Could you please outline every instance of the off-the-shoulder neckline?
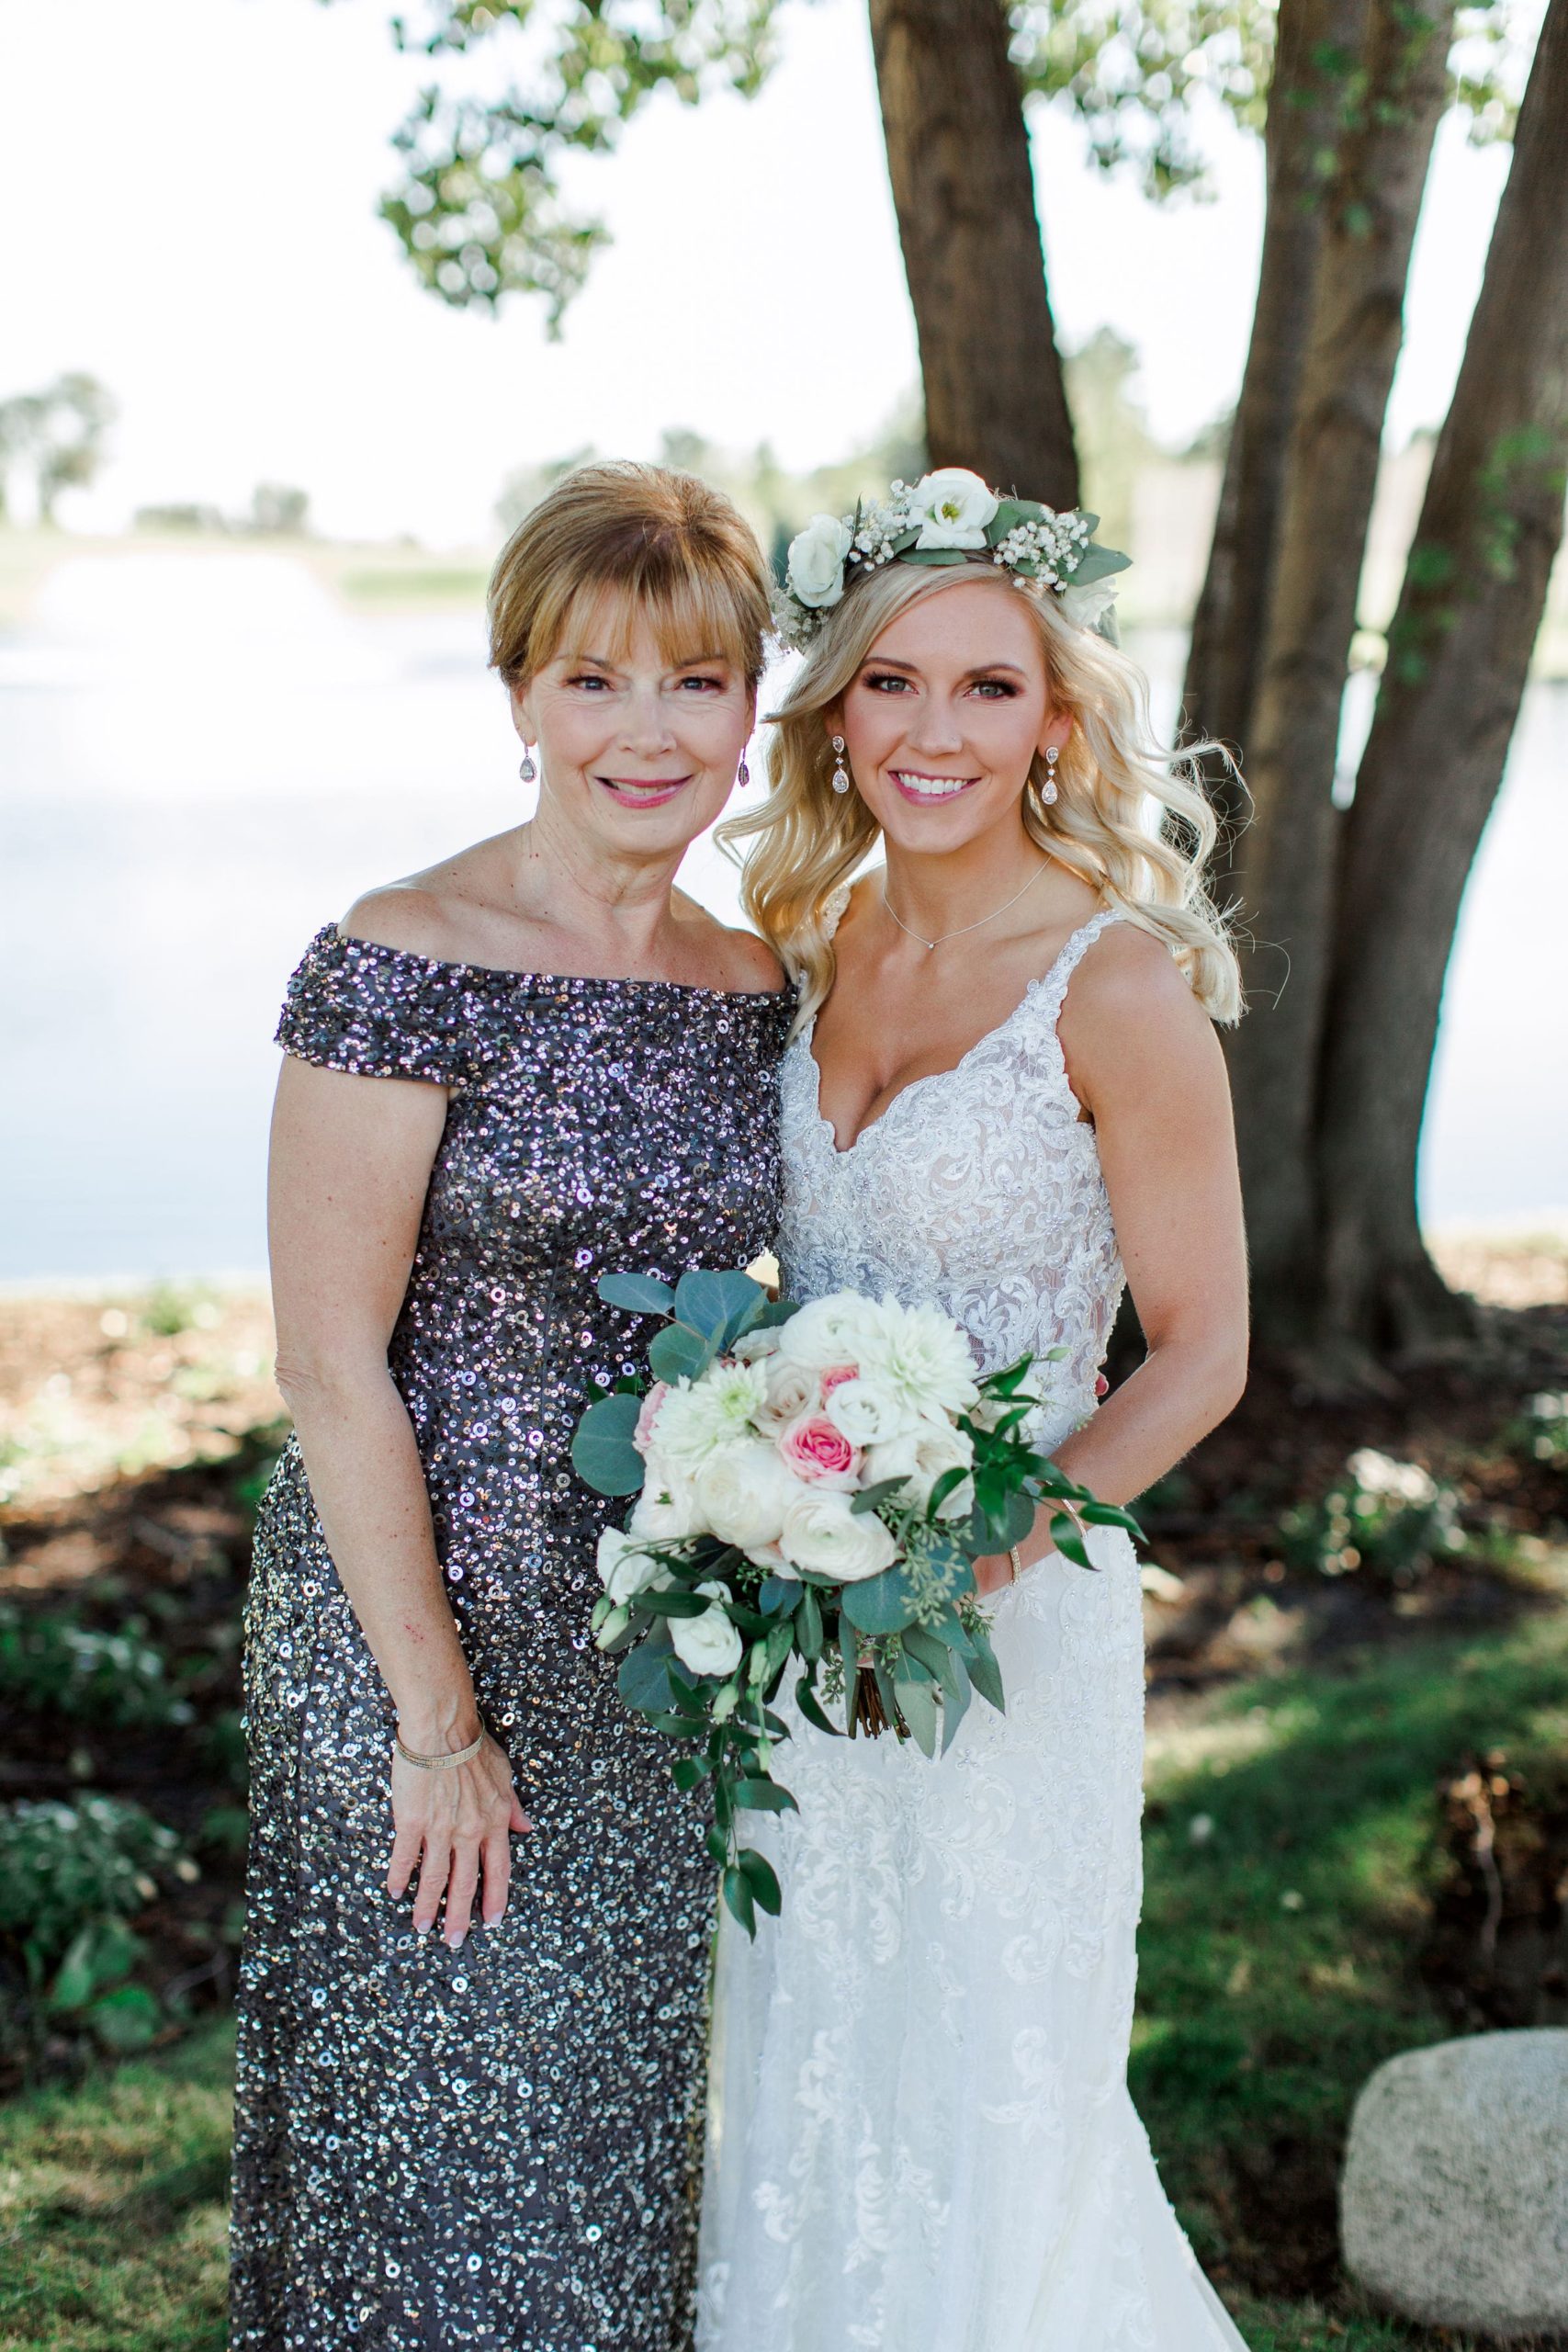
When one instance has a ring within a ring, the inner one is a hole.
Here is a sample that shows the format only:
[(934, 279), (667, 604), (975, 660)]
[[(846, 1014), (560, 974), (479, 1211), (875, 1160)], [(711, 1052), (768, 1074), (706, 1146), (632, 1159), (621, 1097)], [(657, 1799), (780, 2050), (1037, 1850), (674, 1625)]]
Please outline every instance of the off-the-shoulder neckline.
[(722, 1002), (750, 1001), (777, 1004), (794, 997), (795, 990), (787, 979), (779, 989), (721, 989), (661, 978), (567, 974), (518, 969), (429, 956), (345, 933), (333, 922), (323, 926), (313, 944), (327, 943), (337, 948), (351, 948), (423, 967), (429, 970), (468, 974), (479, 979), (510, 982), (531, 982), (548, 987), (663, 989), (685, 996), (709, 998)]

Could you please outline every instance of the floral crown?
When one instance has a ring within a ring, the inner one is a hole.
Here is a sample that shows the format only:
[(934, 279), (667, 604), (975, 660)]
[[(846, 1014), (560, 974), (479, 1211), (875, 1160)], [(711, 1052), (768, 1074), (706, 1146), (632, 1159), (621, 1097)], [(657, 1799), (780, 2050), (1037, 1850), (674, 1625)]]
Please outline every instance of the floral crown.
[(1015, 579), (1037, 581), (1054, 592), (1066, 620), (1117, 642), (1112, 575), (1129, 567), (1130, 557), (1092, 541), (1099, 517), (1077, 511), (1060, 513), (1037, 503), (1000, 495), (966, 469), (948, 468), (928, 474), (912, 486), (895, 481), (886, 503), (859, 503), (851, 516), (816, 515), (790, 544), (777, 616), (778, 632), (785, 646), (801, 650), (811, 642), (855, 578), (895, 560), (928, 567), (953, 566), (982, 549)]

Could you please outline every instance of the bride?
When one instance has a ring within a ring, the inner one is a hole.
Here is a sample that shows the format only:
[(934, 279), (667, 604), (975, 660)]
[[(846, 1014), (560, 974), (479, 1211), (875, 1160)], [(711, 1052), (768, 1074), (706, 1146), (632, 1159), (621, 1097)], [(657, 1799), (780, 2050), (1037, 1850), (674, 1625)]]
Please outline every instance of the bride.
[[(1044, 1449), (1107, 1501), (1135, 1498), (1233, 1408), (1245, 1379), (1244, 1241), (1225, 1076), (1213, 1024), (1239, 1012), (1237, 967), (1198, 877), (1213, 826), (1200, 795), (1151, 735), (1143, 678), (1103, 632), (1112, 555), (1089, 547), (1086, 523), (995, 498), (975, 476), (950, 470), (842, 526), (821, 516), (792, 548), (791, 614), (807, 658), (779, 715), (766, 807), (730, 829), (760, 836), (747, 865), (748, 910), (802, 984), (800, 1020), (782, 1070), (786, 1188), (780, 1252), (786, 1295), (804, 1299), (842, 1287), (939, 1304), (966, 1327), (984, 1369), (1045, 1353)], [(1091, 1530), (1089, 1572), (1054, 1551), (1043, 1522), (1010, 1555), (980, 1563), (1009, 1709), (972, 1708), (941, 1762), (892, 1737), (833, 1741), (801, 1726), (789, 1756), (799, 1813), (760, 1831), (784, 1885), (784, 1912), (750, 1943), (727, 1917), (720, 1932), (702, 2248), (700, 2352), (1216, 2352), (1242, 2342), (1191, 2258), (1125, 2087), (1139, 1909), (1143, 1675), (1139, 1567), (1125, 1534)], [(1126, 1276), (1148, 1346), (1139, 1371), (1097, 1408), (1098, 1374)], [(845, 890), (879, 832), (886, 863)]]

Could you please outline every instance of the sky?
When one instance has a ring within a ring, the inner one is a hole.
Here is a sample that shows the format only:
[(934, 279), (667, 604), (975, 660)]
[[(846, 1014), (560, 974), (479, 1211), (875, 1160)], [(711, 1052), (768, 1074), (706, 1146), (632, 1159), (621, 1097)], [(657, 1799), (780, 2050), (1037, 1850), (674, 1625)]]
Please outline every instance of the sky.
[[(106, 381), (121, 411), (100, 483), (62, 505), (70, 527), (118, 530), (140, 504), (198, 502), (243, 512), (258, 479), (303, 486), (317, 527), (333, 535), (468, 545), (494, 537), (494, 498), (508, 472), (592, 444), (603, 454), (655, 455), (662, 430), (682, 425), (735, 450), (765, 439), (799, 469), (840, 458), (874, 435), (917, 380), (916, 350), (882, 149), (863, 0), (784, 0), (781, 66), (759, 100), (716, 99), (695, 112), (656, 100), (609, 160), (581, 164), (578, 191), (615, 236), (554, 344), (537, 301), (516, 300), (498, 318), (453, 312), (417, 285), (375, 206), (392, 172), (389, 141), (422, 74), (391, 48), (385, 0), (75, 0), (67, 7), (0, 0), (0, 214), (12, 227), (0, 259), (0, 398), (80, 368)], [(1046, 109), (1034, 121), (1036, 176), (1054, 308), (1068, 345), (1110, 324), (1144, 354), (1143, 392), (1156, 434), (1178, 444), (1233, 401), (1245, 356), (1261, 218), (1261, 159), (1255, 144), (1216, 124), (1213, 200), (1150, 208), (1130, 182), (1096, 175), (1071, 122)], [(1390, 438), (1440, 421), (1457, 368), (1507, 158), (1469, 147), (1452, 121), (1444, 127), (1421, 226)]]

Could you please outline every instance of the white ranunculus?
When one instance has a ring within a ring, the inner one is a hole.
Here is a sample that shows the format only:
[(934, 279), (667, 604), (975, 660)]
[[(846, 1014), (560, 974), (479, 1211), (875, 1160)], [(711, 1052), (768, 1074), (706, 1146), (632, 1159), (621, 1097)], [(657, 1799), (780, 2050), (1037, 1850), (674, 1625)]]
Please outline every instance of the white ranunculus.
[[(740, 1662), (745, 1649), (739, 1632), (723, 1607), (714, 1606), (695, 1617), (679, 1617), (670, 1620), (671, 1638), (676, 1655), (688, 1668), (698, 1675), (722, 1677), (731, 1674)], [(695, 1591), (723, 1600), (726, 1588), (715, 1580), (696, 1585)]]
[(928, 474), (916, 485), (910, 502), (911, 518), (918, 518), (920, 526), (916, 544), (919, 548), (980, 548), (986, 545), (986, 529), (997, 514), (999, 501), (978, 476), (964, 469), (948, 468)]
[(682, 1378), (665, 1399), (659, 1414), (655, 1453), (657, 1457), (693, 1476), (714, 1449), (750, 1434), (752, 1421), (765, 1396), (764, 1366), (721, 1360), (709, 1366), (694, 1382)]
[(649, 1462), (643, 1490), (633, 1509), (629, 1522), (630, 1532), (641, 1539), (674, 1543), (704, 1531), (690, 1476), (655, 1453)]
[(869, 1371), (833, 1388), (824, 1408), (827, 1417), (850, 1443), (857, 1447), (874, 1447), (912, 1430), (918, 1416), (912, 1405), (890, 1383)]
[(789, 1474), (772, 1443), (745, 1439), (711, 1454), (696, 1476), (695, 1487), (698, 1506), (708, 1530), (722, 1542), (750, 1552), (777, 1541), (786, 1509), (798, 1488), (798, 1482)]
[(950, 1317), (933, 1306), (905, 1306), (885, 1298), (878, 1310), (874, 1329), (863, 1351), (864, 1374), (893, 1392), (908, 1408), (919, 1416), (953, 1415), (968, 1409), (979, 1397), (968, 1338)]
[(614, 1527), (605, 1529), (598, 1541), (597, 1566), (606, 1594), (618, 1604), (627, 1603), (649, 1587), (669, 1581), (665, 1568), (643, 1546), (637, 1536)]
[(778, 1326), (763, 1326), (745, 1333), (734, 1342), (731, 1352), (740, 1362), (750, 1363), (767, 1358), (777, 1351), (781, 1333)]
[(840, 1291), (806, 1304), (782, 1327), (777, 1362), (800, 1365), (815, 1373), (859, 1363), (864, 1345), (879, 1326), (880, 1311), (876, 1303), (852, 1291)]
[[(869, 1449), (864, 1464), (864, 1482), (870, 1486), (896, 1476), (905, 1480), (905, 1500), (917, 1509), (923, 1509), (938, 1478), (951, 1468), (969, 1469), (973, 1460), (973, 1441), (944, 1419), (920, 1422), (908, 1434)], [(949, 1518), (964, 1517), (974, 1505), (973, 1483), (965, 1477), (943, 1503), (940, 1516)]]
[(784, 1556), (798, 1568), (843, 1583), (861, 1581), (892, 1566), (897, 1548), (888, 1529), (874, 1512), (853, 1513), (849, 1495), (820, 1487), (800, 1489), (787, 1510), (779, 1542)]
[(829, 607), (840, 601), (844, 592), (844, 567), (852, 541), (851, 529), (840, 519), (825, 514), (815, 514), (789, 546), (785, 577), (790, 591), (803, 605), (815, 609)]
[(1113, 578), (1108, 578), (1076, 586), (1069, 582), (1059, 593), (1058, 602), (1064, 616), (1072, 627), (1092, 630), (1114, 605), (1117, 594), (1117, 581)]

